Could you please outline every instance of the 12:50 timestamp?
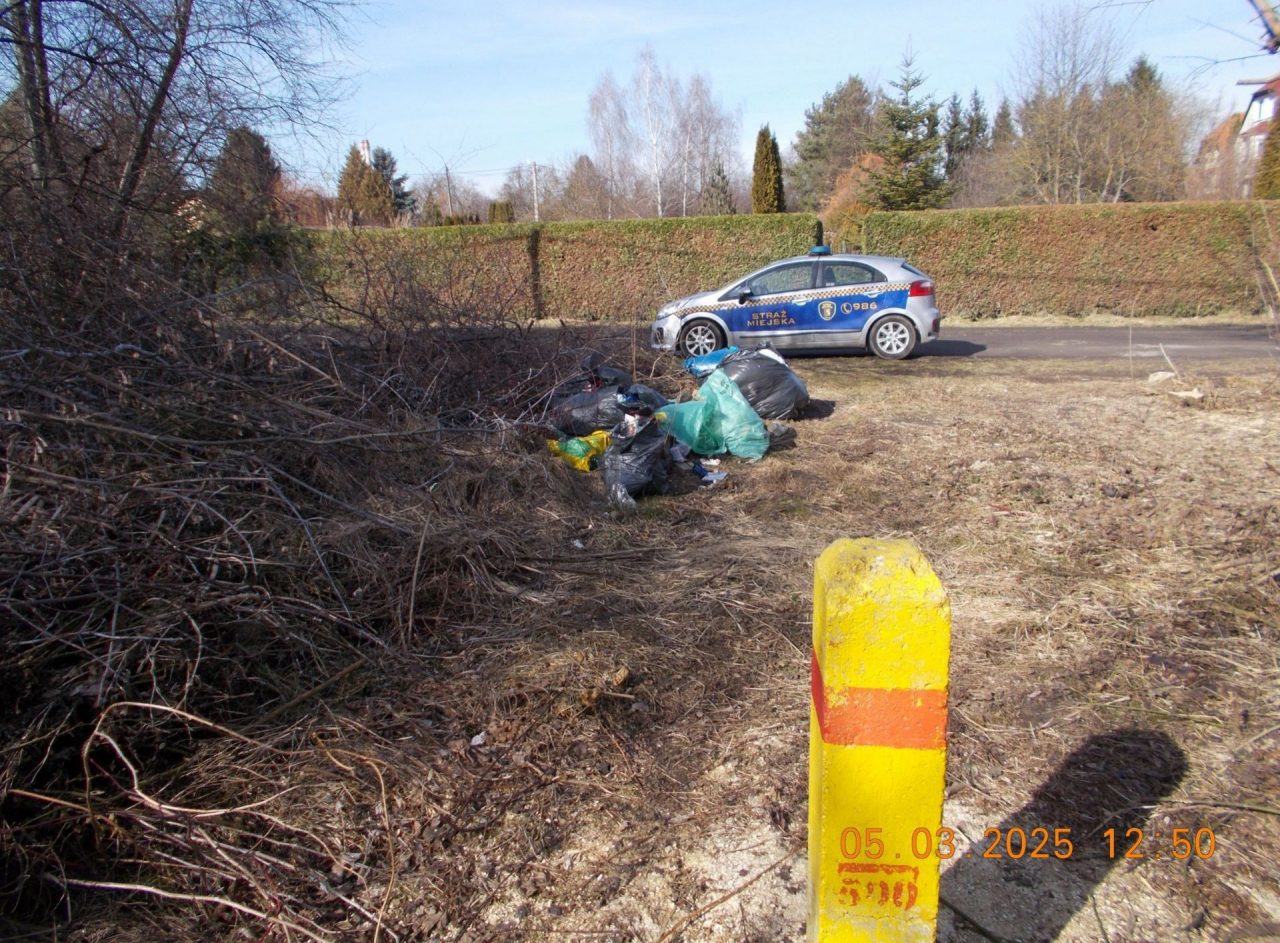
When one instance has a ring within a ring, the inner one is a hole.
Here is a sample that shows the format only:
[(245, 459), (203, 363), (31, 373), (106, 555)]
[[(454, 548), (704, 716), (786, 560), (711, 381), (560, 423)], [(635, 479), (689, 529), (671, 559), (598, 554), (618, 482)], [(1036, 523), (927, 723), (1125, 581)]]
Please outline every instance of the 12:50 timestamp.
[[(1193, 830), (1189, 828), (1173, 828), (1170, 834), (1168, 856), (1176, 860), (1186, 860), (1193, 857), (1201, 859), (1211, 858), (1216, 850), (1216, 838), (1212, 828), (1205, 826)], [(1143, 829), (1138, 827), (1130, 827), (1120, 836), (1120, 829), (1112, 828), (1105, 829), (1103, 834), (1107, 842), (1109, 858), (1121, 857), (1131, 860), (1139, 860), (1147, 858), (1162, 858), (1166, 856), (1158, 840), (1152, 837), (1151, 843), (1158, 847), (1150, 854), (1143, 850), (1148, 838)]]
[[(1125, 829), (1109, 828), (1102, 832), (1108, 857), (1132, 860), (1171, 858), (1178, 860), (1211, 858), (1216, 850), (1216, 837), (1210, 827), (1172, 829), (1166, 850), (1164, 843), (1137, 826)], [(1056, 828), (1011, 826), (986, 828), (983, 833), (980, 856), (987, 859), (1069, 860), (1077, 852), (1071, 828), (1063, 827)], [(918, 828), (911, 834), (910, 855), (917, 859), (935, 857), (946, 860), (957, 854), (955, 834), (949, 827), (934, 829)], [(847, 828), (842, 831), (840, 842), (842, 855), (847, 859), (864, 858), (876, 860), (886, 855), (882, 828)], [(895, 858), (903, 858), (903, 853), (894, 853)]]

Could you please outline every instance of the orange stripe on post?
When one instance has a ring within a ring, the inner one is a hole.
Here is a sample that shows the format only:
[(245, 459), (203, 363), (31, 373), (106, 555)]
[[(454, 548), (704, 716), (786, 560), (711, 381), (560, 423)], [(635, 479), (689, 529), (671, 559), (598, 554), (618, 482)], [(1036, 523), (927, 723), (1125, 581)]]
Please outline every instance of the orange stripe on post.
[(823, 741), (830, 744), (849, 746), (879, 746), (912, 749), (935, 749), (945, 747), (947, 719), (947, 694), (945, 690), (921, 690), (853, 687), (828, 692), (815, 651), (811, 659), (811, 687), (813, 702)]

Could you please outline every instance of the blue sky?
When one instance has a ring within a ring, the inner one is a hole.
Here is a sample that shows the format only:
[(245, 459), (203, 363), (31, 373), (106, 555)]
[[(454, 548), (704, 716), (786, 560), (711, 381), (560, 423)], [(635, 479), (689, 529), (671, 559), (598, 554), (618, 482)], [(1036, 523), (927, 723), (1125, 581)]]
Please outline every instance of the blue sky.
[[(587, 96), (606, 69), (624, 83), (630, 77), (638, 51), (651, 44), (661, 65), (683, 78), (703, 72), (723, 105), (741, 115), (741, 153), (748, 161), (757, 128), (770, 123), (785, 151), (803, 124), (805, 110), (852, 73), (872, 84), (888, 84), (909, 46), (929, 93), (940, 99), (977, 88), (990, 109), (1016, 86), (1015, 60), (1036, 4), (1003, 0), (993, 2), (829, 0), (805, 6), (757, 0), (619, 3), (612, 0), (550, 0), (544, 3), (492, 0), (467, 4), (384, 0), (362, 7), (351, 22), (342, 70), (350, 78), (349, 95), (336, 105), (331, 127), (308, 142), (272, 141), (281, 158), (302, 180), (334, 180), (350, 145), (363, 137), (390, 150), (410, 177), (438, 172), (447, 164), (489, 193), (497, 189), (507, 168), (532, 161), (561, 162), (589, 149), (586, 126)], [(1088, 22), (1111, 24), (1132, 57), (1144, 52), (1168, 79), (1185, 85), (1223, 114), (1243, 108), (1250, 90), (1236, 87), (1237, 79), (1269, 76), (1280, 69), (1280, 60), (1259, 53), (1261, 31), (1248, 0), (1097, 0), (1086, 6)]]

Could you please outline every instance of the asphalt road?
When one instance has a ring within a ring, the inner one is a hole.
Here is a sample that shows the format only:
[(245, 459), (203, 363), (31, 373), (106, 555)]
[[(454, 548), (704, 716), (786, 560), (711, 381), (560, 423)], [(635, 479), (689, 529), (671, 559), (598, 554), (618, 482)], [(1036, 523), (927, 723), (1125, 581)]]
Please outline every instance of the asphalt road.
[(920, 357), (1055, 359), (1082, 359), (1105, 360), (1124, 359), (1164, 361), (1160, 346), (1175, 361), (1189, 360), (1280, 359), (1280, 339), (1276, 338), (1277, 331), (1266, 326), (1147, 326), (1121, 327), (1015, 327), (990, 328), (949, 325), (944, 319), (940, 339), (921, 348)]

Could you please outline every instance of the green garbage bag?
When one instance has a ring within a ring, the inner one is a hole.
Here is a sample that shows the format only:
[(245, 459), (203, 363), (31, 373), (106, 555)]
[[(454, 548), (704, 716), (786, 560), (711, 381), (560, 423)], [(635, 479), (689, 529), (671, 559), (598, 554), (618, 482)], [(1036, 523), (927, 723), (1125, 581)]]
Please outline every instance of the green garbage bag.
[(655, 415), (664, 430), (695, 452), (702, 455), (714, 455), (726, 452), (748, 460), (759, 460), (768, 448), (768, 435), (763, 422), (743, 396), (736, 385), (719, 369), (706, 378), (694, 401), (681, 404), (667, 404)]

